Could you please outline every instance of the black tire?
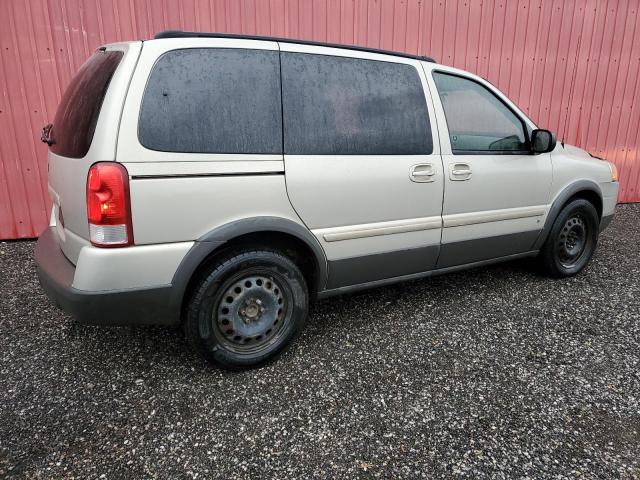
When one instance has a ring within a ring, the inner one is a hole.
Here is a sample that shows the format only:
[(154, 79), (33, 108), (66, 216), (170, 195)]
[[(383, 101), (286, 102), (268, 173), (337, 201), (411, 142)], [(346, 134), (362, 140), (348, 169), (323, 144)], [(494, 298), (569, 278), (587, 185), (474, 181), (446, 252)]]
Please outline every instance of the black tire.
[(282, 254), (267, 250), (251, 250), (228, 255), (208, 267), (195, 287), (188, 301), (184, 322), (185, 335), (190, 344), (207, 359), (224, 369), (239, 370), (260, 366), (278, 357), (303, 330), (308, 311), (308, 291), (304, 276), (294, 262)]
[(541, 264), (546, 273), (557, 278), (562, 278), (576, 275), (587, 265), (596, 249), (599, 231), (599, 216), (593, 204), (583, 199), (576, 199), (569, 202), (560, 212), (553, 224), (548, 237), (540, 252)]

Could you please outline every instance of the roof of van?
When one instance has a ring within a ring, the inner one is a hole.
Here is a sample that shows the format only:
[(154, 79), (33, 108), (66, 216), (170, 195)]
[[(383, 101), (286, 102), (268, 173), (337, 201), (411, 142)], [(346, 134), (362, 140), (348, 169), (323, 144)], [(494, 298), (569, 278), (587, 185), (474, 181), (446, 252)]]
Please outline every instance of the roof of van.
[(293, 43), (307, 45), (319, 46), (352, 50), (390, 55), (437, 63), (433, 58), (426, 56), (413, 55), (407, 53), (384, 50), (351, 45), (337, 44), (294, 39), (263, 36), (258, 36), (209, 32), (192, 32), (176, 30), (168, 30), (157, 33), (154, 39), (179, 38), (199, 37), (210, 38), (219, 38), (242, 39), (272, 41), (284, 43)]

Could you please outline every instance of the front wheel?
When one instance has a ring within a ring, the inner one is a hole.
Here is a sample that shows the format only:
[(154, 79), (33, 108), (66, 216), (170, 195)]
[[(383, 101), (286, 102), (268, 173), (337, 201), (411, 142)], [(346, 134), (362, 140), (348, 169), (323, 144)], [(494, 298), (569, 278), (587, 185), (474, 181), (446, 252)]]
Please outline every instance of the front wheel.
[(308, 296), (306, 282), (300, 270), (292, 260), (276, 252), (265, 250), (255, 250), (229, 255), (210, 266), (194, 290), (187, 307), (184, 326), (187, 339), (201, 354), (221, 367), (234, 370), (258, 366), (276, 358), (297, 336), (303, 328), (308, 310)]
[(554, 222), (548, 237), (540, 253), (543, 269), (552, 276), (559, 278), (572, 276), (580, 272), (589, 262), (596, 248), (599, 231), (599, 216), (593, 204), (583, 199), (575, 199), (563, 208)]

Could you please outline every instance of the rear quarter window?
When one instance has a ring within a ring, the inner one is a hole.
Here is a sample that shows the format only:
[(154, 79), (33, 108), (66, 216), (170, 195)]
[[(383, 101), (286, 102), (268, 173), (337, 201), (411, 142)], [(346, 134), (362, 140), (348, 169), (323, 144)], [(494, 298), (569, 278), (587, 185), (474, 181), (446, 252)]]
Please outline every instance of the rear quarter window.
[(54, 142), (50, 148), (53, 153), (66, 157), (81, 158), (86, 155), (91, 145), (102, 104), (110, 82), (123, 56), (123, 51), (105, 51), (99, 50), (90, 57), (81, 67), (67, 88), (58, 107), (54, 121), (51, 135)]
[(279, 62), (278, 51), (243, 49), (201, 48), (171, 50), (159, 58), (151, 72), (143, 98), (138, 125), (139, 142), (148, 149), (165, 152), (271, 154), (282, 152), (282, 124)]

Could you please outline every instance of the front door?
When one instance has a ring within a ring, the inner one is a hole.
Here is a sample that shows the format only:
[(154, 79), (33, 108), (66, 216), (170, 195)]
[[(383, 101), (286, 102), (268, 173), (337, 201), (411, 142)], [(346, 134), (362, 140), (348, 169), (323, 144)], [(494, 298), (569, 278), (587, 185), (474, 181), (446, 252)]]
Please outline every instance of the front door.
[(439, 101), (436, 106), (439, 117), (445, 174), (442, 247), (437, 267), (442, 268), (524, 253), (531, 249), (544, 223), (544, 218), (548, 209), (552, 170), (550, 154), (531, 155), (529, 148), (529, 133), (532, 127), (500, 93), (480, 80), (455, 73), (435, 69), (431, 72)]
[(304, 45), (280, 44), (282, 73), (284, 150), (287, 190), (294, 209), (324, 247), (329, 264), (329, 288), (337, 288), (422, 272), (434, 269), (439, 252), (443, 187), (443, 170), (437, 138), (432, 131), (433, 112), (424, 72), (417, 60), (373, 53)]

